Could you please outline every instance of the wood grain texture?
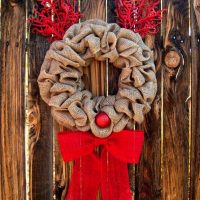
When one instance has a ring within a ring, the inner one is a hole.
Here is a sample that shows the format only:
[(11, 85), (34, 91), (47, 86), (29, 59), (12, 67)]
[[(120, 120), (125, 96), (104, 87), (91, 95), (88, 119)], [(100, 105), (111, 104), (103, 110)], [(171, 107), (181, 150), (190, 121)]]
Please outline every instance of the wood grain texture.
[[(87, 80), (86, 84), (86, 88), (90, 90), (94, 96), (104, 95), (105, 93), (105, 89), (104, 91), (105, 85), (105, 62), (99, 62), (94, 60), (91, 65), (85, 69), (84, 70), (84, 79)], [(88, 0), (86, 1), (81, 1), (80, 7), (82, 15), (81, 21), (84, 21), (90, 19), (99, 19), (106, 20), (106, 1), (104, 0)]]
[[(53, 125), (51, 116), (50, 109), (45, 102), (41, 99), (37, 82), (37, 80), (44, 57), (50, 45), (46, 38), (40, 36), (30, 32), (30, 40), (28, 45), (29, 61), (29, 92), (28, 96), (29, 108), (29, 113), (28, 117), (29, 123), (29, 154), (30, 162), (29, 160), (30, 180), (30, 200), (48, 200), (53, 198), (53, 169), (52, 171), (53, 165), (53, 156), (52, 158), (53, 150), (52, 142), (53, 132)], [(29, 17), (31, 17), (32, 11), (34, 4), (33, 2), (29, 1)]]
[(200, 199), (200, 41), (200, 12), (199, 8), (200, 4), (200, 1), (195, 0), (191, 2), (194, 3), (191, 7), (191, 39), (192, 67), (192, 135), (191, 156), (191, 184), (190, 199), (192, 199), (196, 200)]
[(104, 0), (88, 0), (86, 1), (81, 1), (81, 6), (80, 4), (81, 10), (81, 12), (83, 15), (81, 19), (81, 21), (84, 21), (90, 19), (99, 19), (106, 20), (106, 1)]
[[(119, 76), (122, 70), (115, 67), (111, 64), (109, 64), (108, 73), (109, 80), (108, 81), (108, 90), (110, 95), (114, 95), (117, 93), (118, 89), (118, 82)], [(116, 20), (115, 6), (115, 2), (112, 0), (108, 0), (107, 3), (107, 18), (108, 23), (116, 23), (117, 18)], [(131, 164), (128, 165), (129, 181), (132, 194), (133, 199), (135, 195), (136, 182), (135, 181), (135, 166), (137, 165)]]
[(47, 200), (52, 199), (52, 174), (53, 176), (52, 167), (52, 133), (53, 127), (50, 109), (41, 99), (39, 95), (39, 91), (37, 83), (37, 78), (39, 74), (40, 68), (44, 58), (44, 56), (50, 44), (44, 42), (44, 38), (37, 36), (34, 38), (32, 37), (30, 43), (30, 56), (29, 91), (29, 120), (32, 114), (33, 123), (31, 123), (29, 135), (30, 143), (30, 177), (30, 198), (34, 200), (42, 199)]
[(153, 199), (154, 200), (161, 199), (161, 97), (162, 99), (161, 92), (161, 73), (162, 51), (162, 41), (159, 33), (155, 40), (154, 36), (149, 36), (145, 39), (147, 44), (154, 52), (154, 57), (156, 68), (156, 72), (158, 88), (156, 97), (151, 107), (151, 111), (146, 116), (142, 126), (136, 127), (141, 128), (145, 131), (145, 140), (141, 160), (139, 164), (136, 169), (136, 180), (135, 193), (136, 199), (141, 200), (149, 200)]
[[(109, 64), (108, 75), (109, 78), (108, 83), (108, 88), (109, 94), (113, 95), (117, 93), (118, 87), (118, 82), (119, 76), (121, 72), (121, 69), (115, 67), (111, 64)], [(116, 23), (115, 5), (115, 4), (113, 0), (108, 0), (107, 3), (107, 16), (108, 20), (107, 18), (108, 23)]]
[(196, 18), (196, 22), (194, 23), (197, 23), (197, 26), (193, 27), (196, 28), (194, 30), (199, 32), (200, 30), (200, 0), (193, 0), (191, 3), (191, 7), (192, 13), (195, 12)]
[(62, 158), (60, 151), (58, 142), (56, 137), (58, 132), (65, 130), (65, 128), (61, 126), (54, 120), (54, 132), (55, 136), (54, 141), (54, 155), (55, 163), (53, 163), (55, 168), (54, 193), (54, 199), (59, 200), (65, 200), (69, 186), (70, 181), (71, 179), (73, 164), (73, 162), (71, 162), (65, 163)]
[(1, 91), (0, 102), (0, 120), (1, 124), (0, 129), (0, 185), (0, 199), (13, 200), (24, 200), (26, 192), (25, 185), (25, 169), (24, 126), (25, 117), (24, 106), (24, 96), (25, 56), (24, 58), (25, 50), (24, 23), (25, 17), (25, 4), (22, 2), (17, 2), (15, 3), (7, 1), (3, 1), (2, 4), (2, 37), (1, 60), (0, 87)]
[[(109, 64), (108, 73), (109, 80), (108, 81), (108, 92), (110, 95), (114, 95), (117, 93), (118, 89), (118, 82), (119, 76), (121, 72), (121, 69), (115, 67), (111, 64)], [(133, 199), (135, 197), (136, 183), (135, 177), (136, 177), (135, 171), (136, 168), (134, 164), (129, 164), (128, 167), (129, 179), (130, 187), (132, 194)], [(108, 0), (107, 3), (107, 18), (108, 23), (116, 23), (117, 18), (116, 20), (115, 6), (115, 2), (112, 0)]]
[(163, 65), (163, 133), (163, 149), (162, 190), (162, 199), (167, 200), (184, 200), (188, 199), (188, 157), (189, 153), (188, 149), (189, 145), (188, 141), (189, 129), (189, 108), (187, 100), (190, 93), (190, 54), (189, 49), (190, 49), (189, 26), (189, 8), (188, 1), (184, 0), (175, 0), (173, 1), (163, 1), (164, 7), (167, 7), (168, 10), (165, 18), (166, 22), (163, 32), (164, 32), (164, 47), (166, 52), (173, 50), (181, 55), (181, 61), (179, 66), (174, 69), (167, 66)]

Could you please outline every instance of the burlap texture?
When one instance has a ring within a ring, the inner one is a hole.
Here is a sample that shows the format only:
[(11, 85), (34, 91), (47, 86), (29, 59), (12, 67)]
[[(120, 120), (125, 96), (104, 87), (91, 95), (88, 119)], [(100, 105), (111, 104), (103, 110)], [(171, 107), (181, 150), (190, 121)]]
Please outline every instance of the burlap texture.
[[(150, 111), (150, 106), (156, 94), (157, 88), (157, 82), (155, 74), (155, 66), (153, 60), (153, 53), (143, 42), (139, 35), (129, 30), (119, 27), (116, 23), (108, 24), (100, 20), (89, 20), (82, 23), (76, 24), (70, 27), (65, 34), (63, 40), (59, 41), (55, 41), (47, 52), (38, 78), (38, 82), (41, 96), (46, 103), (52, 107), (52, 114), (56, 121), (62, 125), (70, 129), (76, 129), (84, 131), (91, 130), (97, 137), (107, 137), (112, 131), (117, 132), (122, 130), (132, 119), (141, 124), (144, 118), (144, 114)], [(82, 79), (83, 72), (83, 68), (90, 65), (93, 59), (100, 61), (104, 61), (107, 59), (116, 67), (121, 69), (121, 73), (118, 81), (118, 91), (116, 95), (107, 97), (101, 96), (97, 97), (93, 97), (91, 92), (85, 89)], [(95, 116), (101, 111), (106, 112), (111, 119), (111, 123), (109, 127), (101, 129), (95, 123)]]

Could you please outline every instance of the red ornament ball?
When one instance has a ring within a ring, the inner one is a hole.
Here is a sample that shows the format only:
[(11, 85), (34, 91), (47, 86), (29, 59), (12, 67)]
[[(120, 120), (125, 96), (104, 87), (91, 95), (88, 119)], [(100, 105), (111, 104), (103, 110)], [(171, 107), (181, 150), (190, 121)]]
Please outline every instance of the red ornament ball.
[(111, 121), (108, 115), (104, 112), (101, 112), (97, 114), (95, 118), (95, 122), (97, 126), (101, 128), (105, 128), (109, 126), (111, 122)]

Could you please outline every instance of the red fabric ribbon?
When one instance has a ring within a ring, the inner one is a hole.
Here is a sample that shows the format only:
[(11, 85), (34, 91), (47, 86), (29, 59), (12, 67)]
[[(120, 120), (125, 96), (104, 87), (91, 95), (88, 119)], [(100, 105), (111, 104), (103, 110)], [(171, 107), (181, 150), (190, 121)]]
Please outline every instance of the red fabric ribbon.
[[(135, 130), (124, 130), (120, 132), (112, 133), (108, 138), (96, 138), (92, 133), (77, 131), (66, 131), (58, 133), (58, 139), (62, 156), (65, 162), (75, 160), (71, 183), (70, 183), (67, 200), (95, 200), (100, 186), (102, 200), (132, 200), (129, 183), (127, 163), (138, 163), (142, 149), (144, 139), (144, 135), (143, 131)], [(96, 147), (100, 147), (100, 153), (96, 154)]]

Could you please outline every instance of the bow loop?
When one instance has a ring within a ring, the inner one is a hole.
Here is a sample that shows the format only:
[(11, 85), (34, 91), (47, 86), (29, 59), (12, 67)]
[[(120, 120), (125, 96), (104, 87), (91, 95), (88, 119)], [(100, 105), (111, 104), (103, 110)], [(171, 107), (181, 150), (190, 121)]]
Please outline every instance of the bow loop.
[(144, 140), (144, 132), (140, 130), (135, 131), (131, 130), (124, 130), (120, 132), (113, 132), (109, 139), (109, 145), (107, 145), (107, 151), (111, 153), (113, 156), (122, 161), (128, 163), (138, 163), (141, 154), (143, 142)]
[(143, 131), (124, 130), (120, 132), (116, 132), (112, 133), (109, 137), (105, 138), (100, 138), (96, 137), (90, 133), (86, 132), (76, 131), (66, 131), (58, 133), (58, 138), (60, 146), (61, 151), (64, 161), (68, 161), (75, 160), (81, 157), (91, 153), (95, 150), (95, 147), (102, 145), (106, 148), (108, 152), (118, 159), (124, 162), (129, 163), (138, 163), (142, 149), (143, 142), (144, 138), (144, 134)]
[(95, 148), (95, 142), (94, 137), (91, 137), (91, 134), (86, 133), (88, 132), (74, 131), (66, 131), (58, 133), (58, 141), (60, 146), (60, 150), (64, 161), (66, 162), (75, 160), (83, 156), (85, 156), (88, 154), (92, 153)]

